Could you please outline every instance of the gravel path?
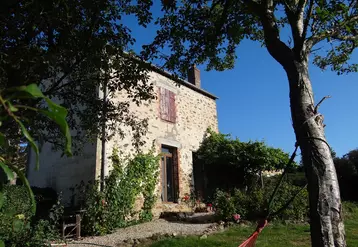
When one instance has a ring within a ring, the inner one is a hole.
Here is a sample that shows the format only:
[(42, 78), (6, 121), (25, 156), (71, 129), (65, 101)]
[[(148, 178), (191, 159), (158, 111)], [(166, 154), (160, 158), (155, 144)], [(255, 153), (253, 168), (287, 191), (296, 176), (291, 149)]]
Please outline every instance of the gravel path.
[(110, 247), (120, 246), (118, 245), (125, 240), (133, 239), (137, 239), (148, 238), (154, 235), (163, 235), (167, 234), (174, 235), (200, 235), (212, 225), (214, 225), (210, 223), (200, 224), (194, 224), (175, 222), (169, 222), (163, 219), (159, 219), (153, 221), (120, 229), (113, 233), (108, 235), (95, 237), (89, 237), (77, 242), (68, 243), (68, 247), (91, 247), (95, 246)]

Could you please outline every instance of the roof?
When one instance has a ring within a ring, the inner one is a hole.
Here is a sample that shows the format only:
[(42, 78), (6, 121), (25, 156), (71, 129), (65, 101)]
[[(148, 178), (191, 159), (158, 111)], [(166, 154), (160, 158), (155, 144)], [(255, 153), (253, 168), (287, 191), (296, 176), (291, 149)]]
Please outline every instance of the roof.
[(168, 78), (173, 80), (178, 83), (187, 87), (193, 90), (206, 96), (215, 100), (219, 98), (218, 97), (198, 87), (187, 81), (182, 79), (175, 76), (169, 72), (162, 69), (153, 64), (150, 64), (152, 70)]
[[(194, 85), (186, 80), (180, 78), (161, 68), (147, 61), (143, 61), (141, 58), (134, 54), (131, 55), (135, 55), (131, 58), (137, 59), (135, 60), (143, 62), (148, 65), (149, 65), (152, 70), (174, 81), (191, 89), (210, 98), (215, 100), (219, 98), (218, 97)], [(124, 51), (123, 54), (128, 55), (129, 55), (129, 53)]]

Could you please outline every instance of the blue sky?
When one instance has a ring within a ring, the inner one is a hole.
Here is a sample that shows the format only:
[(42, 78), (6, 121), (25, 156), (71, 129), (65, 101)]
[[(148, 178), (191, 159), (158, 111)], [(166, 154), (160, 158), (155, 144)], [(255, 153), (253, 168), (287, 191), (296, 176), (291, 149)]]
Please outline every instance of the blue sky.
[[(285, 72), (282, 68), (268, 53), (260, 44), (250, 41), (244, 41), (237, 49), (237, 60), (234, 69), (221, 72), (213, 71), (204, 71), (204, 66), (198, 66), (201, 71), (201, 80), (202, 88), (218, 96), (217, 106), (220, 132), (229, 133), (243, 141), (255, 140), (264, 141), (269, 145), (291, 152), (294, 148), (295, 140), (290, 113), (288, 84)], [(358, 73), (338, 76), (334, 73), (329, 71), (323, 71), (311, 65), (310, 72), (316, 103), (324, 96), (331, 94), (332, 98), (326, 100), (320, 107), (320, 111), (325, 118), (327, 140), (340, 157), (349, 151), (358, 147)], [(152, 24), (145, 28), (139, 27), (133, 17), (125, 18), (125, 23), (129, 26), (137, 42), (133, 48), (136, 52), (140, 51), (141, 45), (150, 42), (155, 35), (156, 29)], [(358, 55), (356, 51), (351, 61), (358, 62)]]

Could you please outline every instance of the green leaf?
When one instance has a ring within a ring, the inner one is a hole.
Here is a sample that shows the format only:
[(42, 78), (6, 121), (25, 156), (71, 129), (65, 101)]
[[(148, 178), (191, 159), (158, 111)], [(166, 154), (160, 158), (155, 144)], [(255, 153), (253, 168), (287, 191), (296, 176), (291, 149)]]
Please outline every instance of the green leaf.
[(55, 103), (46, 97), (45, 99), (49, 107), (49, 111), (45, 110), (41, 110), (42, 113), (58, 124), (60, 128), (66, 139), (65, 154), (68, 156), (72, 156), (71, 147), (71, 136), (69, 128), (66, 119), (67, 114), (67, 110), (63, 107)]
[(0, 247), (5, 247), (5, 243), (1, 240), (0, 241)]
[(32, 84), (25, 86), (19, 87), (18, 90), (21, 91), (26, 92), (32, 96), (32, 97), (37, 98), (45, 98), (45, 97), (37, 85), (33, 83), (34, 84)]
[(23, 134), (29, 142), (29, 143), (31, 147), (34, 151), (36, 156), (36, 170), (40, 169), (39, 168), (39, 150), (33, 139), (23, 124), (18, 118), (14, 118), (16, 122), (20, 125), (21, 130)]
[(10, 102), (6, 102), (8, 103), (9, 110), (12, 112), (17, 112), (18, 110), (18, 108), (14, 107)]
[[(58, 124), (62, 132), (65, 136), (66, 140), (65, 154), (68, 156), (72, 156), (71, 147), (71, 137), (69, 128), (66, 119), (67, 114), (67, 110), (63, 107), (55, 103), (50, 99), (44, 95), (36, 84), (31, 84), (27, 86), (20, 87), (19, 90), (27, 93), (36, 98), (43, 98), (47, 102), (49, 110), (41, 110), (42, 113)], [(36, 154), (36, 170), (39, 166), (39, 159), (38, 161), (39, 152), (37, 147), (31, 137), (23, 126), (23, 125), (19, 123), (23, 132), (25, 136), (29, 141), (31, 146), (34, 150)]]
[(11, 170), (4, 162), (0, 161), (0, 166), (7, 176), (8, 179), (10, 180), (14, 179), (14, 176), (12, 171)]
[(18, 219), (14, 219), (12, 226), (13, 224), (13, 228), (14, 232), (18, 232), (21, 231), (24, 226), (24, 222), (22, 220)]

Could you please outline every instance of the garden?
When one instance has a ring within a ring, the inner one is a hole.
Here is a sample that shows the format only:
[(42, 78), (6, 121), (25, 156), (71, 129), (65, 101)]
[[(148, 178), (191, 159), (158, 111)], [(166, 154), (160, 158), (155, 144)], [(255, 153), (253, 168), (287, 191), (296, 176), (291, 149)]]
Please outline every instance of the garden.
[[(285, 246), (288, 242), (292, 246), (309, 246), (310, 242), (308, 195), (305, 178), (300, 166), (282, 150), (270, 147), (262, 142), (242, 142), (227, 135), (215, 133), (209, 129), (201, 146), (193, 159), (204, 167), (204, 175), (208, 181), (205, 195), (199, 194), (194, 188), (191, 194), (184, 195), (180, 201), (190, 207), (197, 213), (214, 212), (214, 220), (228, 226), (224, 232), (213, 231), (203, 237), (193, 236), (163, 237), (154, 242), (152, 238), (140, 244), (147, 246), (234, 246), (245, 240), (255, 229), (258, 220), (268, 217), (269, 223), (257, 239), (257, 246)], [(154, 154), (153, 150), (147, 153), (139, 153), (133, 157), (122, 157), (115, 148), (111, 157), (113, 169), (105, 180), (106, 187), (103, 191), (98, 191), (100, 180), (76, 186), (76, 190), (78, 204), (76, 208), (65, 208), (60, 204), (61, 196), (50, 189), (32, 188), (37, 207), (36, 214), (32, 210), (32, 202), (27, 186), (4, 184), (3, 202), (0, 212), (0, 239), (8, 246), (39, 246), (45, 243), (67, 242), (60, 234), (63, 216), (71, 210), (81, 210), (86, 213), (82, 214), (81, 230), (83, 236), (98, 236), (112, 233), (119, 229), (153, 220), (152, 209), (158, 196), (155, 191), (159, 174), (159, 156)], [(349, 187), (356, 175), (356, 152), (352, 151), (340, 159), (335, 157), (339, 178), (343, 188)], [(347, 201), (344, 204), (344, 216), (349, 246), (353, 246), (358, 243), (358, 207), (356, 203)], [(355, 199), (355, 191), (342, 191), (343, 198), (349, 200)], [(268, 176), (263, 174), (270, 170), (281, 171), (282, 175)], [(138, 197), (143, 197), (143, 205), (139, 208), (134, 207)]]
[[(223, 232), (211, 235), (204, 239), (201, 239), (197, 236), (190, 236), (164, 239), (159, 241), (146, 243), (144, 246), (157, 247), (179, 247), (184, 246), (209, 247), (213, 246), (220, 247), (236, 247), (250, 236), (256, 227), (255, 223), (242, 226), (234, 226)], [(256, 247), (281, 247), (294, 246), (307, 247), (311, 246), (309, 225), (304, 223), (298, 224), (286, 224), (282, 222), (273, 222), (266, 227), (262, 232), (256, 242)], [(344, 203), (345, 221), (347, 240), (347, 246), (358, 246), (358, 207), (356, 204), (348, 203)]]

